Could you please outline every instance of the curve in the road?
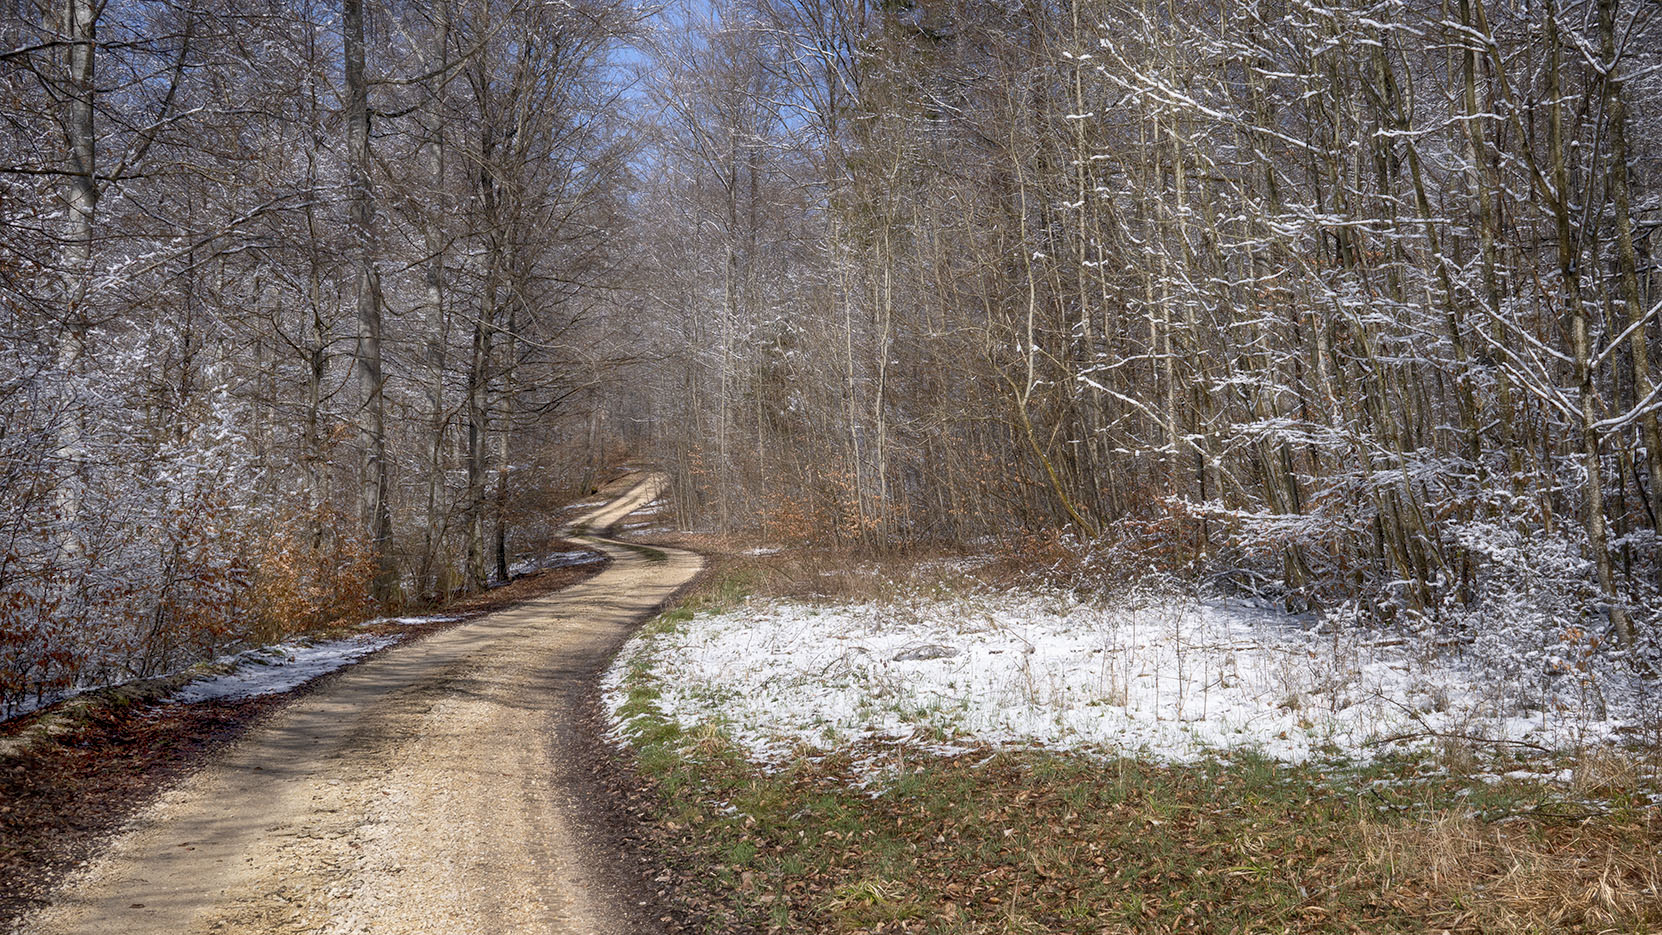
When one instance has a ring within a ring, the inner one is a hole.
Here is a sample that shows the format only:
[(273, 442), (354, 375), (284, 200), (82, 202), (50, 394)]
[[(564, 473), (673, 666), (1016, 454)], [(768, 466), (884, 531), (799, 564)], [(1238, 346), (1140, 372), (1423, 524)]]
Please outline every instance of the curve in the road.
[(647, 506), (657, 499), (668, 486), (668, 479), (659, 472), (641, 472), (627, 475), (616, 483), (625, 487), (625, 492), (599, 507), (575, 518), (567, 528), (576, 535), (598, 534), (603, 535), (630, 514)]
[[(643, 928), (613, 854), (596, 853), (577, 829), (591, 782), (571, 756), (574, 716), (597, 671), (606, 664), (630, 629), (692, 579), (702, 565), (697, 554), (677, 549), (635, 550), (594, 538), (614, 562), (603, 573), (576, 586), (380, 654), (337, 676), (243, 739), (224, 756), (160, 798), (96, 859), (65, 882), (55, 903), (21, 924), (27, 933), (408, 933), (612, 933)], [(610, 503), (577, 522), (601, 531), (659, 495), (663, 478), (636, 474)]]

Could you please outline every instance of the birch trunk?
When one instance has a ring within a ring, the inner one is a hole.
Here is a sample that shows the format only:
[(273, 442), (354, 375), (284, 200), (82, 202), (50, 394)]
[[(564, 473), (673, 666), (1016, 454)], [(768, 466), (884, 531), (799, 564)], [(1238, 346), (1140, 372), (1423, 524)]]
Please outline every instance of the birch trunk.
[(79, 531), (82, 503), (81, 467), (85, 456), (76, 378), (84, 355), (90, 323), (89, 309), (92, 243), (99, 192), (96, 179), (97, 153), (94, 118), (97, 23), (100, 6), (93, 0), (66, 0), (60, 30), (66, 44), (66, 82), (63, 121), (69, 158), (66, 177), (62, 280), (63, 328), (56, 353), (65, 407), (58, 426), (55, 454), (60, 473), (55, 499), (61, 525), (60, 548), (67, 561), (75, 565), (86, 550)]

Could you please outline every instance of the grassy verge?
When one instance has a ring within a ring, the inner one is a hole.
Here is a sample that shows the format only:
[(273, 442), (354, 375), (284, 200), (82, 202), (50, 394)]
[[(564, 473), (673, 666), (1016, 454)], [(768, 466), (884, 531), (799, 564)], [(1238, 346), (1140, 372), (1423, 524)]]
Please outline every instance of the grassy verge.
[(732, 603), (755, 575), (719, 575), (692, 600), (648, 625), (648, 651), (634, 660), (625, 681), (631, 746), (659, 804), (658, 822), (684, 864), (707, 869), (687, 877), (697, 903), (719, 907), (708, 930), (819, 932), (1653, 932), (1662, 930), (1662, 822), (1652, 804), (1611, 769), (1594, 798), (1532, 783), (1465, 780), (1421, 756), (1350, 768), (1292, 767), (1248, 756), (1181, 767), (1031, 750), (981, 750), (948, 758), (921, 755), (899, 744), (871, 744), (768, 771), (749, 762), (713, 723), (686, 732), (658, 709), (649, 640)]

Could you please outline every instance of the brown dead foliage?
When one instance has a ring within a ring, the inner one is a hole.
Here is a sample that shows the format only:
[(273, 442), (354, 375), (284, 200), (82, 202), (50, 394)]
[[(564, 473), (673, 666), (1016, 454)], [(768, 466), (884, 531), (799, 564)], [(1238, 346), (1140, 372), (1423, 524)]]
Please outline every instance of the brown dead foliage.
[(651, 769), (657, 806), (641, 810), (669, 867), (661, 877), (674, 900), (718, 930), (835, 933), (1201, 933), (1234, 932), (1359, 933), (1650, 933), (1662, 930), (1662, 902), (1657, 899), (1662, 825), (1654, 808), (1567, 823), (1533, 818), (1487, 824), (1446, 810), (1427, 816), (1372, 819), (1345, 790), (1302, 777), (1283, 782), (1218, 763), (1199, 768), (1097, 763), (1053, 754), (981, 751), (947, 759), (906, 752), (903, 745), (858, 754), (884, 758), (901, 771), (893, 789), (858, 788), (847, 754), (799, 762), (781, 774), (762, 774), (705, 733), (679, 739), (687, 758), (678, 767)]
[(1490, 824), (1454, 814), (1416, 824), (1364, 822), (1360, 828), (1366, 862), (1400, 885), (1403, 902), (1443, 930), (1474, 933), (1623, 932), (1656, 931), (1662, 920), (1662, 829), (1655, 808), (1618, 816), (1601, 814), (1570, 822), (1514, 821)]
[(263, 715), (281, 705), (287, 696), (269, 696), (241, 701), (190, 705), (150, 703), (89, 705), (76, 726), (58, 734), (51, 743), (29, 744), (0, 759), (0, 881), (0, 928), (44, 900), (52, 883), (87, 853), (99, 837), (117, 827), (161, 789), (237, 737)]
[[(169, 704), (161, 699), (176, 686), (173, 680), (157, 680), (158, 691), (136, 691), (126, 686), (104, 690), (0, 724), (0, 930), (46, 899), (54, 882), (169, 785), (198, 766), (271, 713), (311, 688), (310, 684), (292, 692), (239, 701)], [(431, 613), (470, 618), (565, 588), (597, 575), (609, 562), (603, 560), (531, 574), (500, 587), (428, 609)], [(409, 641), (466, 621), (453, 621), (413, 627), (390, 624), (353, 629), (357, 632), (396, 634)]]

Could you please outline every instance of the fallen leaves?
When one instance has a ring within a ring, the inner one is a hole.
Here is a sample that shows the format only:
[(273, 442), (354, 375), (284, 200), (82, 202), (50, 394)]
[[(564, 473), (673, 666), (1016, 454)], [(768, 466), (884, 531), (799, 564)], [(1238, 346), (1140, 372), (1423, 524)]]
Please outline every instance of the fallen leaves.
[[(1441, 892), (1442, 906), (1457, 893), (1433, 889), (1424, 879), (1392, 875), (1363, 858), (1356, 803), (1341, 791), (1310, 779), (1265, 778), (1222, 764), (1186, 769), (1129, 764), (1108, 772), (1092, 761), (1050, 754), (977, 752), (954, 758), (895, 757), (908, 764), (877, 794), (859, 789), (847, 754), (796, 763), (789, 774), (770, 778), (736, 757), (677, 762), (653, 778), (674, 788), (673, 808), (703, 813), (701, 833), (673, 834), (691, 819), (659, 819), (680, 867), (709, 869), (679, 873), (671, 898), (695, 902), (716, 930), (815, 932), (1184, 932), (1272, 931), (1323, 933), (1423, 931), (1430, 922), (1454, 932), (1476, 932), (1490, 916), (1470, 915), (1458, 922), (1438, 915), (1430, 897)], [(737, 862), (720, 858), (740, 841), (752, 856)], [(1654, 824), (1639, 842), (1662, 843)]]

